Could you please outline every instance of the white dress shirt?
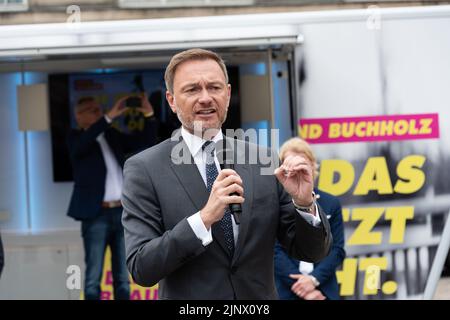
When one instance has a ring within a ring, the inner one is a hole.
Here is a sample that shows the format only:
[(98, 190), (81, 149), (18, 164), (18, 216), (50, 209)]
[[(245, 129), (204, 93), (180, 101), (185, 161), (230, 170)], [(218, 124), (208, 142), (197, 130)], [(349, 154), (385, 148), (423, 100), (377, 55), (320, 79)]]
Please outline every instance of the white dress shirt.
[(309, 275), (314, 269), (314, 264), (312, 263), (307, 262), (303, 261), (300, 261), (299, 264), (299, 269), (300, 273), (307, 275)]
[[(121, 199), (122, 188), (123, 182), (122, 169), (119, 164), (104, 136), (104, 133), (101, 133), (96, 139), (100, 146), (103, 156), (106, 168), (105, 193), (103, 199), (104, 202), (116, 201)], [(109, 124), (111, 121), (106, 115), (105, 118)]]
[[(206, 153), (201, 149), (206, 140), (192, 134), (183, 127), (181, 129), (181, 134), (191, 154), (203, 180), (206, 186), (207, 185), (206, 172)], [(202, 242), (205, 247), (213, 241), (211, 229), (208, 230), (204, 224), (200, 216), (200, 211), (187, 218), (189, 224), (196, 235)], [(297, 210), (304, 219), (312, 225), (317, 226), (321, 221), (318, 214), (314, 215), (305, 212)], [(232, 222), (235, 246), (237, 242), (239, 231), (239, 225), (236, 224), (232, 215)], [(224, 138), (221, 131), (211, 140), (216, 143)], [(221, 170), (217, 157), (216, 150), (214, 150), (214, 160), (219, 173)], [(316, 213), (317, 212), (317, 205), (316, 208)]]

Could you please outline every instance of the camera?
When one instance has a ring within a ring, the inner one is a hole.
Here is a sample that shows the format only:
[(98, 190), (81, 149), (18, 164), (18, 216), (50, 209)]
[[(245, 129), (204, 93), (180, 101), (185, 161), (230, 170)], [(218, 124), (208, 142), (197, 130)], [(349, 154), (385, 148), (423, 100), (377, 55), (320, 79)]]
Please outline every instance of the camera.
[(141, 106), (141, 98), (139, 97), (128, 97), (125, 102), (125, 106), (129, 108), (140, 108)]

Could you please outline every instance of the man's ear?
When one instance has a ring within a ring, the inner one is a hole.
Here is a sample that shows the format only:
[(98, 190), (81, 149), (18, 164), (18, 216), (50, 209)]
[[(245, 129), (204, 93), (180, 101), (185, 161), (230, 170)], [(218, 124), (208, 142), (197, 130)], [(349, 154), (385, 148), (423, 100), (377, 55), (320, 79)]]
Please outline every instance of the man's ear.
[(166, 100), (167, 100), (170, 107), (173, 112), (176, 113), (175, 100), (175, 99), (174, 95), (167, 90), (166, 93)]

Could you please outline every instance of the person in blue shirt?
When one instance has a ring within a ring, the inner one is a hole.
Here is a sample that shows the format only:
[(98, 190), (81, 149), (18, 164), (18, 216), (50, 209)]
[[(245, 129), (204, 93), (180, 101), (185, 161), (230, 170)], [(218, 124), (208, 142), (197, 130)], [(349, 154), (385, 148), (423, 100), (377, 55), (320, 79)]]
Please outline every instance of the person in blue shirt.
[[(336, 277), (336, 268), (341, 264), (344, 259), (346, 254), (344, 248), (344, 233), (341, 204), (337, 198), (327, 193), (314, 188), (317, 201), (326, 214), (330, 225), (333, 239), (333, 244), (328, 256), (318, 263), (314, 264), (308, 263), (294, 259), (288, 256), (284, 248), (277, 242), (275, 249), (274, 261), (275, 267), (275, 282), (280, 300), (293, 300), (297, 299), (312, 300), (322, 300), (327, 299), (336, 300), (340, 298), (339, 293), (339, 289)], [(314, 167), (313, 175), (316, 179), (318, 175), (318, 165), (314, 154), (309, 144), (300, 138), (296, 137), (285, 142), (280, 149), (280, 159), (282, 163), (287, 157), (300, 157)]]

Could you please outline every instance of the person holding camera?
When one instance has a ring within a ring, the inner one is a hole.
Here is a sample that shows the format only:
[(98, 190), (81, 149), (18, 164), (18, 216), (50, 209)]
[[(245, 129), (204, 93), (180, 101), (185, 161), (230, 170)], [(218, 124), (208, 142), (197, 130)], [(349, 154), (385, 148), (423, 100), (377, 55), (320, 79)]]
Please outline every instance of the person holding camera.
[(111, 251), (114, 295), (114, 299), (129, 299), (129, 281), (125, 260), (124, 231), (121, 223), (122, 207), (120, 199), (122, 191), (122, 169), (127, 156), (153, 145), (156, 139), (156, 121), (153, 115), (153, 108), (145, 94), (140, 97), (141, 105), (136, 107), (146, 118), (144, 129), (141, 133), (128, 135), (120, 132), (111, 126), (113, 120), (121, 116), (129, 109), (126, 102), (129, 97), (120, 98), (108, 112), (104, 114), (98, 102), (92, 97), (85, 97), (80, 99), (75, 107), (75, 116), (79, 129), (73, 129), (69, 132), (67, 140), (74, 178), (74, 187), (67, 215), (81, 222), (81, 231), (84, 245), (86, 270), (84, 285), (84, 294), (86, 300), (100, 299), (100, 284), (102, 276), (104, 253), (109, 244)]

